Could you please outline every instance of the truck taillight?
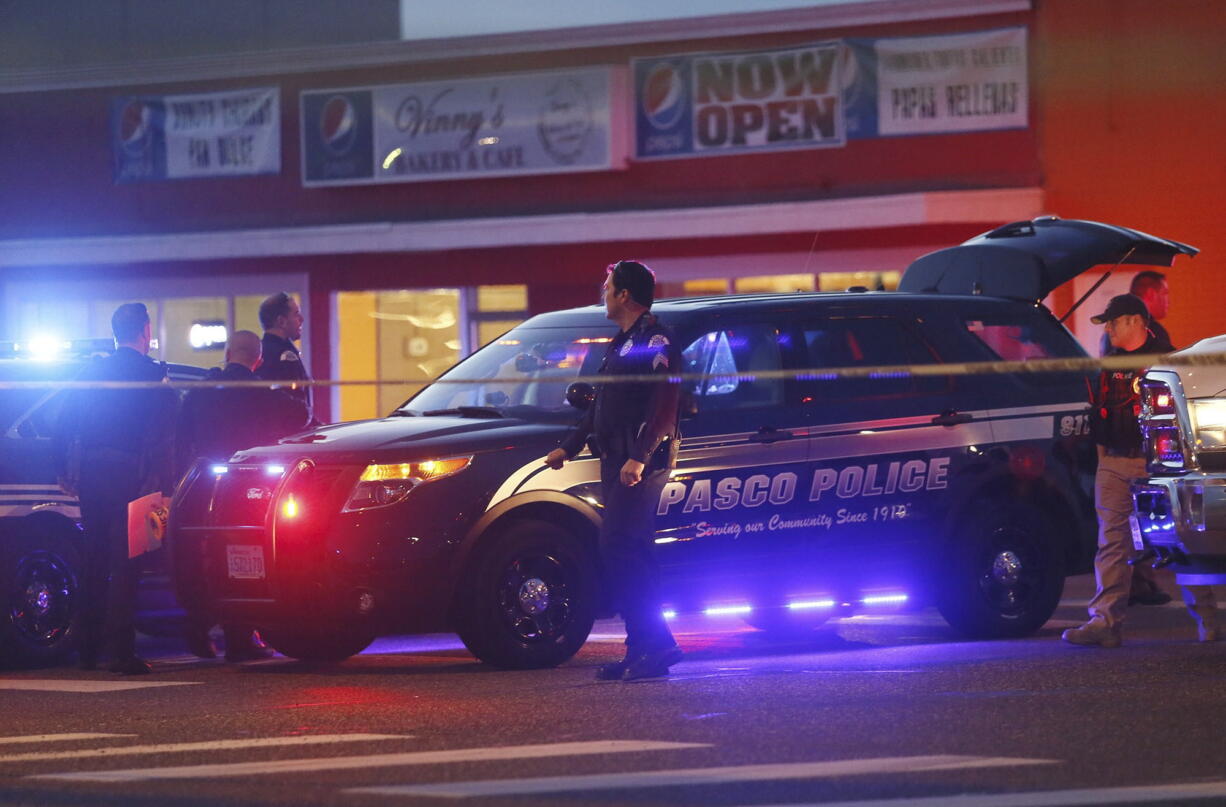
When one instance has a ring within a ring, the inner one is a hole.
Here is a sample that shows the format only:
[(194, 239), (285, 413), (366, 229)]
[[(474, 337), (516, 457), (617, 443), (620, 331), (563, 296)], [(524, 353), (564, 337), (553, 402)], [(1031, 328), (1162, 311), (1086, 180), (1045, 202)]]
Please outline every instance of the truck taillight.
[(1142, 417), (1175, 416), (1174, 397), (1170, 388), (1167, 384), (1162, 382), (1147, 379), (1142, 382)]
[(1148, 472), (1159, 474), (1182, 473), (1187, 471), (1189, 460), (1187, 444), (1183, 436), (1174, 394), (1169, 383), (1150, 377), (1141, 380), (1141, 424)]
[(1177, 424), (1172, 422), (1162, 423), (1147, 422), (1144, 427), (1147, 468), (1151, 473), (1159, 473), (1186, 470), (1186, 458), (1183, 444)]

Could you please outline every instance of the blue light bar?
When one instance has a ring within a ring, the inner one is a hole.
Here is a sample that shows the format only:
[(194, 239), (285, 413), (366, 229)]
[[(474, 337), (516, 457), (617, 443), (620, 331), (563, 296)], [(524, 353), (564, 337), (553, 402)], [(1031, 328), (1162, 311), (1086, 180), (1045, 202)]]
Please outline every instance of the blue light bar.
[(677, 617), (677, 611), (671, 609), (667, 609), (662, 612), (662, 615), (665, 620), (671, 620)]
[(211, 468), (211, 472), (216, 475), (220, 475), (228, 473), (229, 468), (224, 465), (213, 465)]
[(836, 601), (832, 599), (822, 599), (820, 600), (799, 600), (790, 602), (786, 605), (789, 610), (798, 610), (813, 609), (830, 608), (836, 606)]
[(908, 600), (908, 595), (904, 593), (888, 593), (890, 594), (872, 595), (862, 598), (861, 603), (865, 605), (894, 604), (905, 602)]
[(735, 615), (740, 615), (747, 614), (752, 612), (752, 607), (748, 604), (736, 604), (738, 605), (716, 606), (709, 607), (704, 610), (704, 614), (708, 616)]

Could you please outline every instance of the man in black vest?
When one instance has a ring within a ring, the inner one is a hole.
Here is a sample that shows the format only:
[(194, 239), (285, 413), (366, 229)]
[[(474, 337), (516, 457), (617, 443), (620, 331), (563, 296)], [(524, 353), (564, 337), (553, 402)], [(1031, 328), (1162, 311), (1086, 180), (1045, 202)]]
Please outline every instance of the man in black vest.
[[(1097, 590), (1089, 605), (1090, 621), (1062, 633), (1063, 640), (1072, 644), (1112, 648), (1120, 646), (1134, 568), (1128, 564), (1133, 552), (1129, 517), (1134, 510), (1129, 481), (1146, 475), (1146, 463), (1139, 420), (1140, 400), (1137, 383), (1144, 370), (1101, 370), (1091, 401), (1091, 425), (1098, 452), (1098, 465), (1095, 480), (1095, 502), (1099, 525), (1098, 547), (1094, 561)], [(1103, 324), (1113, 350), (1108, 355), (1147, 355), (1165, 352), (1149, 326), (1149, 314), (1144, 302), (1130, 293), (1113, 297), (1104, 312), (1091, 318), (1094, 323)], [(1199, 625), (1201, 641), (1217, 640), (1216, 607), (1210, 586), (1190, 586), (1185, 589), (1185, 602)]]
[(604, 680), (631, 680), (668, 675), (669, 667), (683, 656), (664, 620), (659, 589), (659, 566), (653, 554), (655, 517), (660, 495), (675, 464), (679, 442), (678, 428), (680, 385), (664, 380), (681, 369), (681, 356), (672, 333), (649, 311), (654, 299), (654, 273), (638, 261), (622, 261), (609, 267), (604, 287), (605, 315), (622, 329), (609, 346), (600, 373), (608, 375), (660, 375), (660, 382), (602, 384), (580, 423), (543, 460), (550, 468), (559, 469), (593, 437), (601, 458), (603, 517), (600, 533), (600, 551), (612, 601), (625, 620), (627, 634), (624, 660), (599, 667), (597, 678)]
[[(245, 387), (193, 389), (185, 398), (179, 419), (177, 450), (180, 474), (201, 458), (222, 464), (237, 451), (255, 446), (272, 444), (281, 438), (306, 428), (308, 417), (305, 402), (287, 390)], [(207, 632), (215, 621), (196, 605), (202, 600), (198, 579), (185, 570), (201, 567), (187, 561), (199, 547), (184, 545), (174, 548), (176, 587), (189, 617), (186, 634), (189, 649), (199, 657), (210, 658), (217, 655)], [(256, 381), (262, 358), (261, 340), (253, 331), (239, 330), (232, 335), (226, 344), (224, 368), (210, 370), (204, 379), (225, 382)], [(271, 654), (260, 642), (250, 626), (224, 623), (226, 661), (237, 662), (266, 658)], [(189, 541), (188, 536), (175, 536), (173, 540)]]
[[(301, 339), (304, 319), (297, 301), (286, 292), (280, 292), (266, 298), (259, 307), (259, 319), (265, 331), (262, 341), (263, 362), (258, 372), (258, 377), (265, 380), (310, 381), (310, 377), (295, 341)], [(313, 417), (311, 387), (302, 386), (297, 389), (285, 390), (293, 397), (298, 399), (307, 408), (307, 422), (303, 428), (310, 428), (319, 424)]]
[[(170, 388), (154, 389), (103, 389), (74, 391), (67, 394), (55, 431), (57, 473), (66, 492), (79, 494), (86, 549), (79, 661), (82, 669), (95, 669), (101, 654), (110, 653), (112, 672), (131, 675), (150, 673), (150, 665), (136, 655), (134, 617), (139, 562), (128, 557), (128, 503), (154, 492), (171, 493), (174, 483), (172, 464), (176, 395)], [(166, 366), (148, 357), (151, 341), (151, 321), (143, 303), (122, 304), (112, 315), (112, 328), (117, 347), (114, 353), (89, 365), (77, 380), (84, 381), (160, 382), (166, 380)]]

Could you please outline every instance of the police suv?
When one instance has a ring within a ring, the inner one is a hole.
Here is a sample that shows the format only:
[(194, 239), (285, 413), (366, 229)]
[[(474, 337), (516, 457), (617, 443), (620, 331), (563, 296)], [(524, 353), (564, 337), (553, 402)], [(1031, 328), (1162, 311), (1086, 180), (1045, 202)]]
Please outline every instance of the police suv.
[[(1226, 365), (1214, 364), (1203, 366), (1158, 365), (1147, 372), (1141, 383), (1141, 423), (1149, 477), (1134, 481), (1132, 487), (1135, 509), (1133, 538), (1136, 549), (1143, 552), (1143, 560), (1171, 568), (1182, 585), (1214, 585), (1226, 583)], [(1173, 355), (1177, 357), (1226, 353), (1226, 335), (1205, 339)]]
[[(58, 488), (50, 439), (63, 397), (53, 388), (4, 389), (4, 382), (61, 382), (74, 380), (91, 357), (114, 349), (111, 339), (87, 339), (62, 344), (34, 345), (0, 341), (0, 662), (7, 664), (45, 664), (59, 660), (74, 649), (81, 606), (80, 589), (84, 551), (78, 500)], [(141, 598), (143, 605), (137, 624), (144, 632), (163, 632), (179, 615), (157, 558), (152, 558), (142, 582)], [(202, 378), (204, 371), (193, 366), (168, 364), (171, 379), (190, 380)]]
[[(695, 407), (683, 421), (679, 463), (660, 497), (655, 545), (663, 570), (667, 613), (737, 614), (763, 629), (813, 626), (830, 617), (935, 605), (955, 629), (976, 637), (1020, 636), (1040, 628), (1057, 606), (1066, 574), (1088, 570), (1094, 549), (1093, 458), (1086, 415), (1086, 377), (1078, 374), (963, 375), (890, 373), (851, 378), (813, 370), (1086, 356), (1076, 341), (1039, 302), (1054, 287), (1096, 264), (1124, 261), (1169, 265), (1179, 245), (1111, 225), (1047, 218), (1011, 224), (915, 261), (896, 292), (801, 293), (664, 300), (652, 308), (678, 337)], [(237, 454), (226, 463), (198, 466), (179, 488), (171, 511), (171, 551), (184, 553), (207, 582), (208, 607), (256, 626), (278, 651), (302, 659), (340, 659), (358, 652), (380, 633), (454, 629), (477, 658), (504, 668), (559, 665), (582, 646), (596, 617), (607, 613), (596, 541), (602, 510), (598, 459), (584, 453), (558, 471), (542, 464), (591, 398), (591, 386), (615, 329), (598, 306), (538, 315), (469, 357), (385, 418), (330, 426)]]

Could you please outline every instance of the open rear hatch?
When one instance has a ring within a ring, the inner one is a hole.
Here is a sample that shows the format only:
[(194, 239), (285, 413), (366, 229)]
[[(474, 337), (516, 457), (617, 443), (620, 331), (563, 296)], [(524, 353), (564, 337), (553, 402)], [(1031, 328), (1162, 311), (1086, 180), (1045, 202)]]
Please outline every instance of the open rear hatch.
[(899, 285), (899, 291), (922, 293), (974, 294), (1038, 302), (1060, 285), (1094, 266), (1128, 264), (1170, 267), (1178, 254), (1193, 256), (1200, 252), (1197, 248), (1120, 226), (1090, 221), (1042, 217), (1034, 220), (1010, 223), (968, 240), (961, 245), (940, 250), (920, 257), (905, 270)]

